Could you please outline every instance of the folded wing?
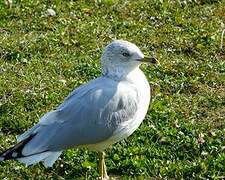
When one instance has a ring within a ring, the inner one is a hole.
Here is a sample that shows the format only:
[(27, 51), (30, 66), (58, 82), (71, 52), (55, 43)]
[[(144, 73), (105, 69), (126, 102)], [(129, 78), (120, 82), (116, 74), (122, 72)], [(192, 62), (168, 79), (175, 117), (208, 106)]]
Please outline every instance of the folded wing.
[(39, 123), (19, 137), (18, 140), (21, 141), (34, 134), (35, 134), (34, 138), (25, 145), (22, 152), (25, 155), (34, 154), (38, 152), (51, 151), (60, 151), (72, 147), (88, 144), (93, 144), (104, 141), (110, 137), (120, 124), (133, 118), (134, 115), (137, 110), (137, 93), (133, 88), (126, 84), (120, 83), (103, 77), (92, 81), (85, 85), (81, 86), (73, 91), (57, 109), (48, 113), (41, 118)]

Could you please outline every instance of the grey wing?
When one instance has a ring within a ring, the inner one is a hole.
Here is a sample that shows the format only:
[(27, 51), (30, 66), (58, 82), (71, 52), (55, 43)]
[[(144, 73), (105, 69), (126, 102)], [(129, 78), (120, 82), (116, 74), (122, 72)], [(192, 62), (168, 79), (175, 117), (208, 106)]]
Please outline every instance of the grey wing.
[(80, 145), (93, 144), (103, 141), (109, 138), (121, 123), (131, 119), (137, 110), (137, 95), (135, 91), (131, 89), (128, 90), (127, 87), (116, 82), (102, 77), (100, 80), (98, 79), (70, 94), (63, 104), (59, 106), (57, 110), (48, 113), (40, 119), (40, 123), (36, 125), (36, 135), (32, 141), (25, 148), (24, 152), (30, 152), (34, 146), (40, 150), (38, 151), (49, 150), (56, 151)]

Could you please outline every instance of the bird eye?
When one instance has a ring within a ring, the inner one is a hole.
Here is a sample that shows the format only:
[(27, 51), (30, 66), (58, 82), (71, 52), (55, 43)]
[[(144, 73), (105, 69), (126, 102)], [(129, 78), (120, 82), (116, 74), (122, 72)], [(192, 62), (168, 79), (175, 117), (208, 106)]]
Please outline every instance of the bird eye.
[(121, 54), (125, 57), (131, 56), (130, 55), (130, 54), (126, 52), (125, 52)]

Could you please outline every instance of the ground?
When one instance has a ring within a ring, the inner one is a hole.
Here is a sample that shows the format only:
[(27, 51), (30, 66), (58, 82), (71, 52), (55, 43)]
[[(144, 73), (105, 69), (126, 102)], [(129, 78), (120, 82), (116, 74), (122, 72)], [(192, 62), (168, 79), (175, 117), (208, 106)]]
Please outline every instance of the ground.
[[(16, 141), (16, 136), (31, 127), (45, 113), (57, 107), (74, 88), (100, 75), (100, 67), (99, 60), (103, 47), (114, 39), (122, 39), (130, 41), (138, 45), (145, 54), (156, 56), (161, 64), (157, 66), (149, 66), (145, 65), (141, 67), (147, 77), (152, 88), (152, 102), (145, 120), (137, 131), (130, 137), (107, 150), (106, 162), (109, 175), (118, 177), (120, 179), (144, 179), (148, 178), (165, 179), (173, 178), (178, 179), (225, 179), (225, 41), (221, 50), (220, 45), (222, 31), (225, 27), (225, 1), (213, 0), (145, 0), (127, 1), (110, 0), (62, 1), (58, 0), (48, 1), (6, 1), (0, 1), (0, 151), (13, 145)], [(0, 179), (95, 179), (98, 175), (96, 153), (85, 150), (67, 150), (52, 168), (47, 169), (40, 163), (32, 167), (27, 167), (15, 161), (0, 162)]]

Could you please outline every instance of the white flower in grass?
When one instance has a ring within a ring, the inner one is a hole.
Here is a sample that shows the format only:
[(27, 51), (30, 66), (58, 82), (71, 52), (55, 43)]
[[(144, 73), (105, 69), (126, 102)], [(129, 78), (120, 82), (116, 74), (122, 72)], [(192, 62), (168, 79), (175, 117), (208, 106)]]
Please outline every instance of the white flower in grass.
[(7, 6), (11, 6), (9, 5), (13, 4), (13, 0), (6, 0), (4, 1)]
[(45, 15), (48, 17), (51, 16), (56, 16), (56, 13), (54, 9), (50, 8), (49, 7), (46, 11)]

